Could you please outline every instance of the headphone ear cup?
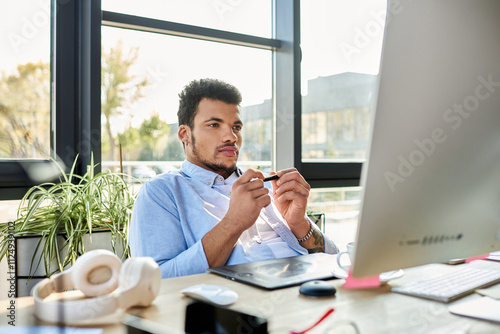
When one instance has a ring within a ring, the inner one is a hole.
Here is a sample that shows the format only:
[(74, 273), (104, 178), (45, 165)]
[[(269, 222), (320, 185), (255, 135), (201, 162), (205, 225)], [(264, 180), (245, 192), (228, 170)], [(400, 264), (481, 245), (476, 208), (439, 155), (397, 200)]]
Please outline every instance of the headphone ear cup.
[(102, 249), (87, 252), (79, 257), (72, 268), (71, 277), (75, 287), (83, 292), (87, 297), (95, 297), (110, 293), (118, 287), (119, 275), (122, 264), (120, 260), (115, 254), (110, 251)]
[(120, 272), (120, 279), (119, 288), (120, 294), (118, 297), (118, 302), (121, 308), (125, 310), (133, 306), (149, 306), (157, 296), (159, 291), (161, 280), (161, 271), (157, 263), (151, 257), (136, 257), (134, 258), (130, 258), (125, 261)]

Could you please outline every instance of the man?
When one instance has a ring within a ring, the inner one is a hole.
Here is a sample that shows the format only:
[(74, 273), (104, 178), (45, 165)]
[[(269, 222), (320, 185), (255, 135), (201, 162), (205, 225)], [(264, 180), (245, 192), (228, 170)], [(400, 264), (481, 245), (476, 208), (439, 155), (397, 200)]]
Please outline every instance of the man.
[(241, 133), (243, 126), (240, 116), (241, 95), (235, 87), (221, 81), (212, 79), (201, 79), (186, 86), (180, 95), (178, 136), (184, 147), (186, 158), (180, 170), (160, 175), (144, 184), (135, 203), (129, 235), (129, 242), (132, 256), (151, 256), (160, 264), (163, 278), (201, 273), (212, 267), (319, 252), (338, 253), (338, 248), (305, 216), (310, 187), (295, 168), (278, 171), (279, 179), (272, 181), (272, 197), (262, 171), (250, 169), (243, 172), (236, 167), (242, 141)]

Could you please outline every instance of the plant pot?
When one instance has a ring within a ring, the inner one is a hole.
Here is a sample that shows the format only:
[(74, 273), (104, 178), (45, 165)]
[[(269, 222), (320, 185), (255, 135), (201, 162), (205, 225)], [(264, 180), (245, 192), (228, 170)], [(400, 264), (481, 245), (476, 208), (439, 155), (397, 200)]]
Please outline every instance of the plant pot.
[[(42, 251), (44, 240), (37, 251), (37, 246), (40, 240), (40, 236), (29, 236), (15, 237), (16, 257), (15, 268), (17, 288), (16, 297), (29, 296), (34, 285), (43, 279), (47, 277), (45, 270)], [(106, 249), (114, 252), (120, 257), (124, 254), (126, 247), (120, 243), (120, 239), (117, 239), (117, 243), (113, 251), (111, 241), (112, 235), (110, 231), (93, 231), (91, 239), (89, 234), (83, 235), (83, 243), (86, 251), (97, 249)], [(49, 265), (50, 272), (58, 271), (58, 266), (55, 259)], [(66, 236), (62, 234), (57, 236), (59, 245), (62, 245)], [(66, 254), (66, 249), (62, 249), (59, 255), (63, 258)], [(30, 272), (31, 263), (33, 263), (33, 267)], [(37, 264), (41, 260), (40, 265), (36, 268)], [(67, 266), (63, 269), (67, 269), (71, 266)]]

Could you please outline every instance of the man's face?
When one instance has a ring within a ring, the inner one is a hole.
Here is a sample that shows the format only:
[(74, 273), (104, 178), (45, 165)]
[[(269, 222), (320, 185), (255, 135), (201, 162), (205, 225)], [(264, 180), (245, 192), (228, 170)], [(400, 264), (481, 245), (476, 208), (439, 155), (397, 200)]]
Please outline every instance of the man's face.
[(192, 129), (185, 125), (181, 125), (178, 133), (179, 137), (185, 144), (186, 159), (196, 165), (215, 172), (226, 178), (235, 170), (240, 148), (242, 143), (241, 132), (243, 124), (240, 118), (240, 113), (237, 105), (227, 103), (215, 100), (210, 100), (205, 98), (200, 101), (198, 106), (198, 110), (195, 116)]

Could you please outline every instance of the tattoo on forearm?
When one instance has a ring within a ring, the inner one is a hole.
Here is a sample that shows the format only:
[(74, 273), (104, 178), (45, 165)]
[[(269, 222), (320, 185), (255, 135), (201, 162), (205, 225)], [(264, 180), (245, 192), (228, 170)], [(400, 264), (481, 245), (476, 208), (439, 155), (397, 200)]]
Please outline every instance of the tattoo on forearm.
[(324, 244), (324, 240), (323, 236), (319, 231), (315, 230), (314, 229), (312, 236), (314, 239), (314, 244), (316, 247), (308, 249), (308, 253), (314, 253), (323, 252), (325, 251)]
[(308, 249), (308, 253), (310, 254), (315, 253), (319, 253), (324, 252), (324, 249), (320, 247), (316, 247), (318, 248), (314, 248)]

